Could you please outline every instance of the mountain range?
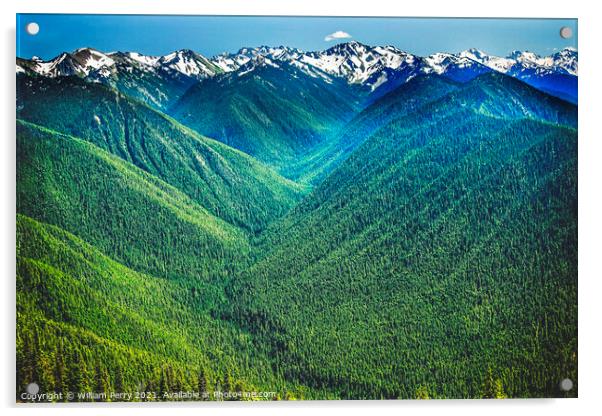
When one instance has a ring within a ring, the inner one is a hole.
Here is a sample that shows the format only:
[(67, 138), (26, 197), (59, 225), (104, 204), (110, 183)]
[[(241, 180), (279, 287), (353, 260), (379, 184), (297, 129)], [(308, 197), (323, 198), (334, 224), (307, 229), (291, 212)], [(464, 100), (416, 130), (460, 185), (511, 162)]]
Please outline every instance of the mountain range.
[[(390, 46), (369, 46), (350, 41), (316, 53), (288, 47), (256, 47), (208, 58), (188, 49), (157, 57), (131, 52), (104, 53), (86, 47), (48, 61), (17, 59), (17, 400), (33, 380), (46, 392), (148, 392), (134, 400), (185, 400), (178, 391), (209, 392), (195, 400), (222, 400), (214, 392), (236, 393), (226, 399), (335, 399), (577, 397), (577, 51), (568, 48), (548, 57), (518, 51), (503, 59), (476, 50), (419, 57)], [(569, 377), (576, 385), (570, 392), (559, 390), (559, 381)], [(269, 396), (245, 396), (243, 392), (274, 392)], [(76, 400), (104, 400), (85, 395)]]
[[(225, 73), (238, 71), (241, 75), (259, 66), (276, 66), (287, 63), (298, 68), (310, 76), (324, 78), (328, 83), (335, 78), (344, 78), (348, 83), (360, 86), (369, 94), (379, 96), (420, 74), (435, 73), (456, 80), (469, 80), (484, 72), (495, 71), (515, 77), (554, 95), (558, 95), (573, 102), (577, 100), (576, 79), (578, 72), (578, 52), (572, 48), (566, 48), (549, 56), (541, 57), (531, 52), (514, 51), (505, 58), (490, 55), (476, 49), (470, 49), (456, 54), (438, 53), (423, 57), (402, 51), (392, 46), (369, 46), (354, 41), (336, 45), (323, 51), (315, 52), (304, 52), (296, 48), (263, 46), (252, 48), (243, 48), (232, 54), (223, 54), (209, 58), (190, 50), (179, 50), (164, 56), (147, 56), (134, 52), (119, 52), (105, 53), (89, 48), (83, 48), (70, 53), (65, 52), (47, 62), (34, 57), (30, 60), (17, 59), (17, 72), (33, 73), (50, 77), (76, 75), (94, 81), (116, 85), (127, 84), (128, 75), (139, 72), (155, 78), (162, 85), (167, 79), (185, 88), (195, 81), (211, 78)], [(156, 91), (147, 88), (140, 94), (156, 106), (166, 109), (166, 101), (160, 88)], [(173, 97), (173, 92), (167, 96)]]

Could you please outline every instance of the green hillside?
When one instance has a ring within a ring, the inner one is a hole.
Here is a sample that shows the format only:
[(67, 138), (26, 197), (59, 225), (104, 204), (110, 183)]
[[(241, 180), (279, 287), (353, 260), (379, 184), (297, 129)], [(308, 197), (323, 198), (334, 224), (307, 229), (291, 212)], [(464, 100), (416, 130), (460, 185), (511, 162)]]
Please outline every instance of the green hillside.
[[(128, 400), (180, 400), (169, 392), (188, 391), (274, 392), (267, 399), (339, 399), (577, 397), (577, 107), (509, 77), (490, 72), (462, 85), (433, 75), (415, 78), (362, 109), (353, 87), (308, 76), (292, 67), (275, 67), (259, 64), (202, 82), (188, 90), (172, 109), (173, 118), (116, 89), (74, 77), (45, 78), (17, 76), (17, 398), (33, 380), (46, 392), (158, 392), (159, 397), (135, 397)], [(573, 391), (561, 393), (557, 383), (567, 377), (576, 382)]]
[(447, 109), (462, 107), (468, 107), (482, 114), (494, 117), (508, 119), (534, 119), (577, 128), (577, 106), (563, 100), (547, 94), (517, 79), (494, 72), (490, 72), (480, 76), (465, 85), (461, 90), (444, 97), (432, 105)]
[(461, 84), (437, 75), (424, 75), (416, 77), (373, 102), (359, 113), (324, 144), (313, 149), (298, 162), (285, 170), (285, 175), (304, 183), (319, 184), (343, 161), (350, 155), (373, 133), (394, 119), (398, 119), (431, 103), (430, 111), (437, 112), (443, 107), (468, 106), (484, 114), (505, 118), (533, 118), (576, 127), (577, 121), (576, 107), (564, 101), (548, 95), (513, 78), (491, 72), (481, 76), (469, 83)]
[(341, 82), (327, 83), (320, 78), (314, 78), (291, 66), (283, 64), (278, 68), (265, 65), (248, 72), (243, 71), (205, 80), (191, 88), (169, 112), (178, 120), (201, 134), (211, 137), (251, 155), (268, 164), (284, 171), (287, 165), (298, 160), (305, 152), (325, 141), (349, 120), (359, 107), (358, 98)]
[(59, 226), (93, 244), (106, 254), (132, 268), (159, 276), (178, 278), (185, 277), (203, 281), (211, 278), (224, 277), (235, 265), (234, 259), (244, 260), (248, 247), (246, 239), (241, 231), (217, 218), (175, 188), (87, 142), (19, 121), (17, 132), (17, 181), (19, 185), (17, 193), (17, 211), (41, 221)]
[[(511, 120), (520, 111), (514, 108), (508, 119), (499, 118), (507, 103), (494, 108), (487, 99), (497, 85), (520, 100), (522, 110), (530, 108), (531, 88), (519, 95), (521, 85), (508, 86), (503, 79), (487, 77), (466, 88), (467, 96), (456, 93), (379, 129), (303, 201), (262, 236), (263, 258), (233, 281), (229, 289), (231, 311), (224, 314), (250, 330), (271, 353), (283, 375), (319, 390), (333, 391), (344, 398), (411, 398), (426, 392), (430, 397), (479, 397), (491, 395), (495, 384), (509, 397), (551, 397), (562, 395), (557, 383), (566, 376), (576, 381), (577, 363), (577, 133), (571, 128), (528, 119)], [(538, 114), (553, 115), (558, 103), (551, 99), (552, 104), (537, 107)], [(456, 104), (472, 98), (475, 109)]]
[[(27, 384), (35, 379), (42, 391), (69, 392), (157, 392), (157, 396), (141, 396), (132, 400), (167, 400), (166, 394), (189, 390), (210, 392), (208, 399), (214, 400), (213, 391), (222, 388), (226, 391), (268, 391), (297, 391), (297, 387), (283, 384), (274, 377), (264, 356), (258, 354), (249, 337), (230, 324), (210, 317), (206, 300), (211, 296), (202, 285), (190, 281), (181, 284), (135, 272), (112, 260), (84, 241), (56, 227), (41, 223), (19, 214), (17, 219), (17, 391), (24, 391)], [(76, 398), (77, 401), (90, 401), (90, 398)]]
[(375, 131), (386, 124), (394, 118), (398, 118), (406, 115), (430, 102), (435, 101), (461, 86), (437, 75), (423, 75), (413, 79), (385, 95), (361, 111), (332, 138), (324, 145), (312, 151), (293, 167), (287, 170), (288, 175), (302, 182), (319, 183), (343, 161)]
[(217, 217), (252, 232), (258, 232), (274, 219), (284, 214), (302, 196), (303, 188), (283, 178), (255, 160), (240, 152), (197, 134), (164, 115), (115, 91), (98, 84), (89, 84), (75, 77), (52, 79), (19, 76), (18, 80), (17, 113), (18, 118), (67, 134), (86, 140), (174, 186)]

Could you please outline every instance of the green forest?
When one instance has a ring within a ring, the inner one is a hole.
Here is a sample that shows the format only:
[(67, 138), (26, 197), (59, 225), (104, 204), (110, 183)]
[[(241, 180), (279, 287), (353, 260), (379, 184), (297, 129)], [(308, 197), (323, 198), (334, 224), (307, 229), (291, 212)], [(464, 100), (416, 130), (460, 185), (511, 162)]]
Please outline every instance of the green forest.
[[(121, 401), (520, 398), (577, 396), (577, 107), (508, 76), (491, 71), (463, 83), (433, 74), (418, 76), (374, 100), (345, 82), (327, 83), (290, 66), (260, 68), (246, 75), (227, 74), (192, 84), (168, 84), (166, 79), (137, 78), (135, 72), (109, 86), (73, 76), (50, 78), (26, 74), (17, 75), (16, 401)], [(160, 102), (149, 100), (146, 91), (157, 87), (171, 97)], [(24, 397), (30, 383), (49, 396)], [(576, 386), (563, 392), (558, 383), (568, 377)]]

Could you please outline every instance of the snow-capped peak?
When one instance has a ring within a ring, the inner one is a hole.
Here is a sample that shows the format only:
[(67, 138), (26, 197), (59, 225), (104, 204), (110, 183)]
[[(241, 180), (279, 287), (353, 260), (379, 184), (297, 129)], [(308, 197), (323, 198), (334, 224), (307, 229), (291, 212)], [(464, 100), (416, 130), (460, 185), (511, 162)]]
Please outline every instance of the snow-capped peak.
[(113, 59), (108, 55), (91, 48), (80, 48), (73, 52), (72, 55), (75, 58), (81, 63), (84, 72), (88, 73), (92, 70), (98, 69), (102, 67), (109, 67), (114, 65)]
[(380, 73), (386, 70), (396, 70), (403, 66), (420, 64), (418, 59), (413, 55), (401, 51), (391, 46), (373, 47), (354, 41), (344, 43), (340, 43), (324, 51), (306, 53), (299, 57), (299, 61), (332, 75), (346, 78), (348, 82), (356, 84), (370, 83), (385, 79)]
[(203, 78), (214, 76), (218, 72), (220, 72), (216, 66), (205, 57), (189, 49), (183, 49), (171, 53), (160, 58), (157, 62), (158, 65), (165, 70), (172, 70), (190, 77)]
[(473, 48), (466, 50), (459, 53), (458, 56), (464, 57), (470, 59), (498, 72), (506, 73), (516, 62), (512, 59), (499, 57), (487, 54), (486, 52)]
[(573, 48), (566, 48), (552, 55), (541, 57), (533, 52), (525, 51), (514, 51), (506, 58), (514, 62), (512, 71), (516, 72), (517, 70), (528, 69), (540, 72), (558, 72), (578, 76), (577, 51)]
[(370, 47), (359, 42), (354, 41), (339, 43), (322, 52), (327, 55), (343, 55), (347, 56), (358, 55), (363, 53), (369, 49)]
[(242, 76), (253, 71), (258, 68), (263, 67), (267, 67), (280, 68), (280, 65), (276, 62), (268, 57), (261, 55), (257, 55), (250, 58), (248, 62), (238, 68), (236, 73), (238, 76)]
[(572, 75), (578, 75), (578, 53), (576, 49), (571, 47), (567, 47), (551, 56), (552, 60), (552, 65), (555, 67), (564, 69), (568, 73)]
[(455, 63), (456, 56), (449, 53), (436, 53), (424, 58), (431, 70), (438, 74), (440, 74), (444, 72), (448, 65)]
[(488, 55), (484, 52), (475, 48), (471, 48), (464, 51), (460, 52), (459, 56), (461, 56), (469, 58), (474, 60), (478, 62), (479, 61), (488, 57)]
[(528, 51), (519, 51), (515, 50), (507, 57), (510, 59), (520, 62), (537, 62), (540, 58), (538, 55), (532, 52)]

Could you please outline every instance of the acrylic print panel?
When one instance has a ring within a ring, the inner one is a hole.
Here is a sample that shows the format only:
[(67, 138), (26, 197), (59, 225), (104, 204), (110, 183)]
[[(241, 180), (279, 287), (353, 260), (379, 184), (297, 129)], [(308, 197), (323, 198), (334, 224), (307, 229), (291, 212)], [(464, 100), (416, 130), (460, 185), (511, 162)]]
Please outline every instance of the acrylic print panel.
[(526, 398), (577, 397), (577, 20), (76, 15), (18, 15), (17, 20), (17, 378), (17, 402), (108, 401)]

